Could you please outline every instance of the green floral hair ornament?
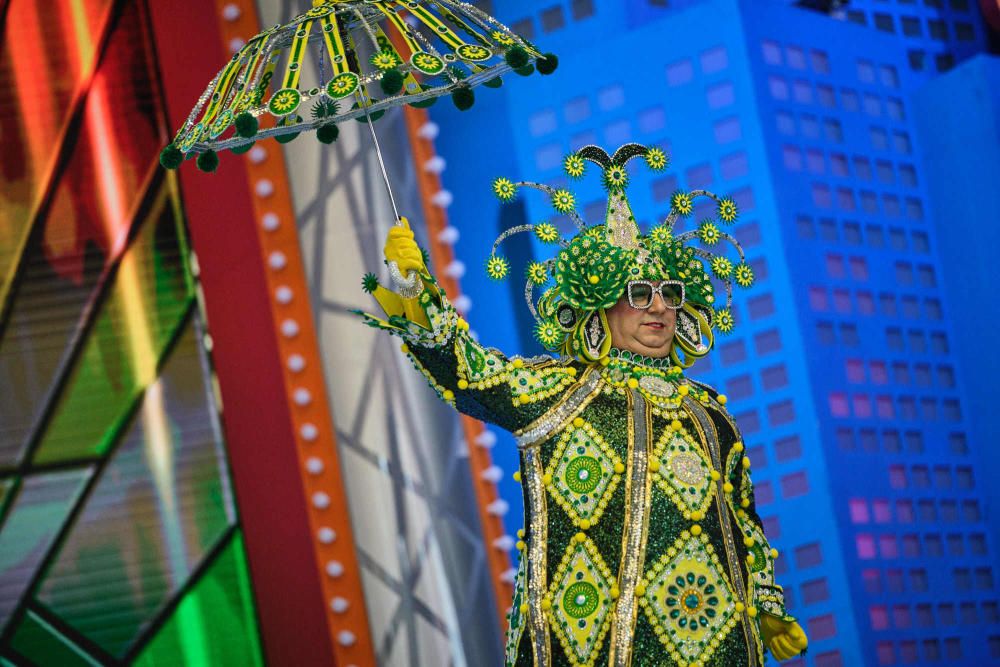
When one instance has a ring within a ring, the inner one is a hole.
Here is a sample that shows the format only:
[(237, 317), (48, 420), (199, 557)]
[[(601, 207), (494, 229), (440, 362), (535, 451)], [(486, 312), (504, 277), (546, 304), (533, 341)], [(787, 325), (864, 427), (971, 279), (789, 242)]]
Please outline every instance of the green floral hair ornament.
[(585, 163), (583, 159), (574, 153), (567, 156), (564, 161), (563, 165), (565, 173), (572, 178), (581, 178), (585, 172)]
[(517, 189), (513, 182), (506, 178), (501, 178), (494, 179), (493, 186), (493, 191), (495, 196), (501, 201), (506, 203), (511, 201), (516, 197)]
[[(641, 233), (626, 194), (630, 178), (625, 164), (640, 156), (652, 171), (665, 169), (670, 160), (662, 149), (627, 143), (610, 155), (598, 146), (586, 146), (566, 157), (562, 166), (569, 177), (583, 177), (587, 161), (599, 165), (603, 187), (609, 192), (604, 220), (585, 222), (575, 210), (576, 197), (568, 190), (526, 181), (494, 180), (493, 191), (503, 201), (509, 201), (521, 187), (542, 191), (556, 210), (565, 215), (578, 228), (575, 237), (564, 239), (550, 222), (513, 226), (498, 237), (487, 265), (487, 273), (497, 280), (509, 274), (509, 263), (497, 253), (501, 242), (518, 232), (531, 231), (543, 243), (559, 243), (555, 259), (533, 262), (525, 269), (527, 304), (537, 323), (534, 336), (547, 348), (593, 362), (609, 352), (610, 332), (605, 312), (622, 298), (628, 280), (677, 280), (684, 284), (685, 302), (677, 311), (678, 323), (670, 358), (679, 366), (686, 367), (708, 352), (714, 341), (713, 331), (729, 333), (735, 325), (731, 309), (733, 284), (744, 287), (753, 283), (753, 274), (737, 241), (710, 218), (689, 231), (675, 232), (677, 222), (693, 213), (695, 199), (706, 196), (715, 202), (719, 220), (727, 225), (736, 220), (736, 203), (730, 198), (723, 199), (706, 190), (678, 191), (671, 196), (671, 213), (645, 235)], [(721, 282), (725, 290), (725, 300), (716, 297), (716, 285)], [(724, 252), (729, 245), (739, 257), (731, 260)], [(545, 290), (536, 296), (536, 288)]]
[(505, 258), (494, 255), (487, 260), (486, 267), (487, 274), (491, 279), (499, 281), (505, 279), (509, 272), (509, 263)]

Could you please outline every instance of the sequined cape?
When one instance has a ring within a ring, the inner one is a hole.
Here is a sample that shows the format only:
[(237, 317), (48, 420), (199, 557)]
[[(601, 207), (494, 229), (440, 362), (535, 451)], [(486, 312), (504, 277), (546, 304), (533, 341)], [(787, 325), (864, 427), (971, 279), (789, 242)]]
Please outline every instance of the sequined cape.
[(394, 314), (385, 320), (360, 312), (368, 324), (403, 338), (405, 353), (442, 399), (464, 413), (511, 431), (517, 437), (526, 520), (517, 545), (522, 555), (516, 577), (505, 652), (506, 665), (701, 665), (764, 665), (764, 652), (759, 629), (759, 613), (787, 619), (782, 590), (774, 581), (775, 551), (768, 545), (754, 503), (749, 464), (736, 425), (713, 389), (659, 365), (663, 360), (618, 357), (601, 364), (585, 364), (574, 359), (512, 358), (478, 344), (431, 276), (424, 274), (424, 290), (418, 299), (428, 327)]

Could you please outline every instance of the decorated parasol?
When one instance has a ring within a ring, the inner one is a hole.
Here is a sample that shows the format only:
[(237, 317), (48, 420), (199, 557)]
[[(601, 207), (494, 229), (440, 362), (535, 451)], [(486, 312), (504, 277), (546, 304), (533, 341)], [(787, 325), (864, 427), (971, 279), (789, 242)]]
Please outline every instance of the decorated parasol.
[(247, 152), (257, 140), (272, 137), (284, 144), (306, 131), (315, 131), (320, 142), (333, 143), (339, 134), (338, 123), (352, 119), (368, 123), (377, 147), (372, 121), (381, 117), (388, 108), (409, 104), (415, 107), (430, 106), (441, 96), (450, 95), (455, 106), (465, 111), (474, 104), (474, 86), (499, 87), (502, 75), (512, 71), (523, 75), (552, 73), (558, 64), (554, 54), (542, 54), (536, 47), (491, 16), (468, 3), (449, 0), (314, 0), (312, 8), (289, 22), (272, 27), (250, 39), (212, 79), (185, 122), (159, 158), (164, 167), (175, 169), (187, 158), (195, 156), (200, 170), (212, 173), (218, 165), (218, 151)]

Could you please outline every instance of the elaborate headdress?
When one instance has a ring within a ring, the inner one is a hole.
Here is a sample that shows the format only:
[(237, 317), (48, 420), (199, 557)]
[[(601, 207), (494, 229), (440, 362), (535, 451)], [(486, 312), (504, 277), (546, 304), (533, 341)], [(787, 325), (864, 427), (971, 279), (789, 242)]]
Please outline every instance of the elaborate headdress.
[[(503, 241), (516, 233), (531, 231), (544, 243), (561, 245), (555, 258), (530, 264), (527, 268), (526, 301), (536, 321), (535, 336), (544, 347), (593, 362), (609, 354), (611, 338), (605, 312), (621, 298), (629, 280), (675, 280), (684, 283), (684, 303), (677, 313), (677, 324), (671, 356), (675, 364), (687, 368), (711, 349), (714, 340), (713, 329), (728, 334), (735, 326), (731, 312), (733, 283), (748, 288), (754, 275), (737, 241), (719, 227), (735, 223), (738, 211), (734, 201), (703, 190), (677, 191), (670, 197), (671, 210), (666, 219), (643, 236), (633, 215), (625, 192), (629, 180), (625, 165), (632, 159), (641, 156), (652, 170), (659, 171), (667, 167), (668, 157), (661, 149), (632, 143), (622, 146), (610, 156), (598, 146), (587, 146), (565, 157), (564, 170), (570, 178), (582, 178), (588, 161), (602, 168), (602, 184), (608, 192), (607, 214), (603, 223), (588, 226), (576, 211), (573, 193), (542, 184), (498, 178), (493, 183), (494, 194), (504, 203), (513, 200), (519, 188), (528, 187), (547, 193), (556, 212), (566, 215), (580, 231), (570, 240), (564, 240), (551, 222), (521, 225), (507, 230), (497, 238), (485, 267), (490, 277), (501, 281), (509, 274), (509, 261), (496, 253)], [(674, 226), (680, 218), (692, 215), (697, 197), (708, 197), (716, 202), (716, 217), (703, 220), (697, 229), (674, 235)], [(736, 263), (721, 253), (707, 250), (723, 242), (730, 244), (738, 256)], [(725, 306), (718, 309), (713, 278), (725, 287)], [(536, 302), (534, 295), (535, 288), (545, 289)], [(697, 239), (704, 247), (686, 245)]]

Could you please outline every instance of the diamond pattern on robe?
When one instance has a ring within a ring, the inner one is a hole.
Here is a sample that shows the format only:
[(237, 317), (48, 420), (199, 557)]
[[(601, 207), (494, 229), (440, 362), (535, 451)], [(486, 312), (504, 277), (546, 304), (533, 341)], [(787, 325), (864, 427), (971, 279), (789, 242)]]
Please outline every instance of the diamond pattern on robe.
[(653, 457), (660, 462), (660, 468), (653, 474), (653, 478), (659, 488), (665, 492), (682, 512), (698, 510), (704, 512), (711, 503), (712, 494), (711, 466), (702, 453), (700, 447), (687, 436), (677, 431), (667, 430), (654, 448)]
[(646, 573), (646, 591), (640, 602), (662, 643), (677, 652), (682, 660), (688, 662), (707, 661), (738, 621), (735, 605), (737, 601), (727, 581), (713, 548), (704, 534), (696, 538), (685, 531), (668, 551)]
[(599, 520), (621, 479), (621, 473), (615, 472), (616, 465), (623, 470), (622, 461), (601, 436), (589, 423), (577, 421), (563, 432), (558, 443), (556, 450), (546, 470), (551, 479), (547, 487), (554, 500), (573, 518), (575, 523), (585, 519), (593, 525)]
[(594, 544), (589, 538), (581, 543), (574, 540), (568, 548), (553, 579), (553, 584), (545, 598), (551, 605), (548, 616), (553, 630), (571, 663), (589, 663), (600, 649), (611, 622), (614, 603), (611, 594), (614, 578)]
[(470, 384), (474, 388), (484, 385), (491, 386), (499, 384), (507, 379), (507, 364), (501, 356), (492, 350), (481, 347), (468, 336), (456, 336), (455, 349), (458, 360), (458, 369), (459, 377), (464, 377)]

